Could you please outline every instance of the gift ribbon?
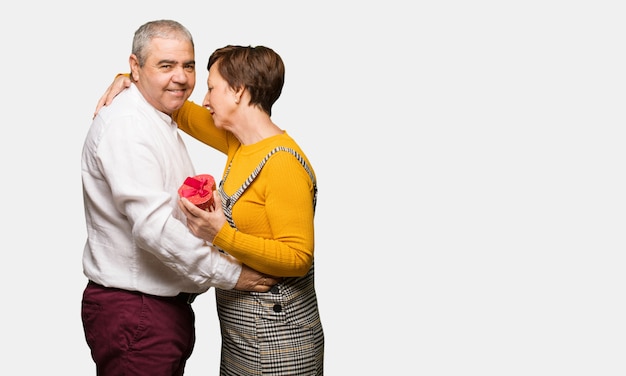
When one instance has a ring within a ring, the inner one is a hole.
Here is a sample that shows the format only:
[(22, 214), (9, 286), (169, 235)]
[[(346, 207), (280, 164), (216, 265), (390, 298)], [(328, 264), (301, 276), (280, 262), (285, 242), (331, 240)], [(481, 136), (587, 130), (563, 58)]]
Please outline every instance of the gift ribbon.
[(208, 178), (203, 177), (199, 179), (188, 177), (187, 177), (183, 184), (192, 188), (185, 188), (181, 189), (181, 195), (187, 198), (198, 194), (201, 198), (207, 195), (211, 192), (203, 188), (208, 183)]

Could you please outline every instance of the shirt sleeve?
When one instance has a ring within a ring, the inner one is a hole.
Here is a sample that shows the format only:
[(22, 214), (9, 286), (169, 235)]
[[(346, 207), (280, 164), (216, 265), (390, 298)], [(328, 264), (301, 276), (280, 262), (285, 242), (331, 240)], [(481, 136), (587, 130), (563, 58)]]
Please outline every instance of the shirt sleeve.
[[(241, 263), (233, 257), (225, 255), (192, 234), (183, 222), (174, 215), (177, 209), (175, 203), (176, 187), (167, 179), (170, 169), (174, 167), (171, 155), (166, 155), (162, 149), (170, 150), (161, 138), (154, 135), (154, 131), (147, 128), (155, 125), (129, 115), (118, 118), (106, 125), (97, 153), (98, 162), (108, 180), (116, 209), (125, 216), (129, 223), (136, 246), (150, 253), (179, 275), (192, 281), (195, 285), (207, 288), (212, 286), (227, 289), (234, 287), (241, 272)], [(180, 159), (180, 166), (187, 166), (187, 160)]]

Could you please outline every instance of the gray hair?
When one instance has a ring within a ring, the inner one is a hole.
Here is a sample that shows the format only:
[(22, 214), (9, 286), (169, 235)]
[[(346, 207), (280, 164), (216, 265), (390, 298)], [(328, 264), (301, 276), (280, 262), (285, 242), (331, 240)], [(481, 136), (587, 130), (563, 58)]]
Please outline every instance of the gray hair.
[(143, 67), (146, 61), (149, 51), (149, 46), (152, 39), (156, 38), (171, 39), (186, 40), (190, 42), (193, 48), (194, 44), (192, 36), (188, 29), (178, 22), (171, 20), (156, 20), (145, 23), (137, 29), (134, 35), (132, 47), (132, 53), (137, 57), (139, 65)]

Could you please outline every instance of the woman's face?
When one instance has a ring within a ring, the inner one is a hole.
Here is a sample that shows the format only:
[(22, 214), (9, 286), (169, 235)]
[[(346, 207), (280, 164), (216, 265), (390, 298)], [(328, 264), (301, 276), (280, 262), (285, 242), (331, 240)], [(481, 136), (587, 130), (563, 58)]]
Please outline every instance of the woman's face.
[(209, 109), (212, 115), (216, 127), (229, 130), (232, 124), (233, 115), (238, 106), (236, 93), (228, 84), (220, 74), (217, 68), (219, 63), (211, 65), (207, 81), (208, 90), (203, 102), (203, 106)]

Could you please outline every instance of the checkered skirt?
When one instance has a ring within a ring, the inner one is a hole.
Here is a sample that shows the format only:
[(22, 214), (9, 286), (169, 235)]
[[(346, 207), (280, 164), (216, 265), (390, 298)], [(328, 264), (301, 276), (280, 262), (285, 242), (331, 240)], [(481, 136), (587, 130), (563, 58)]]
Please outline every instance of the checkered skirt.
[(267, 375), (323, 375), (324, 336), (319, 314), (314, 286), (314, 266), (305, 277), (287, 278), (267, 293), (246, 292), (216, 289), (217, 309), (221, 327), (222, 342), (221, 365), (220, 375), (226, 376)]

